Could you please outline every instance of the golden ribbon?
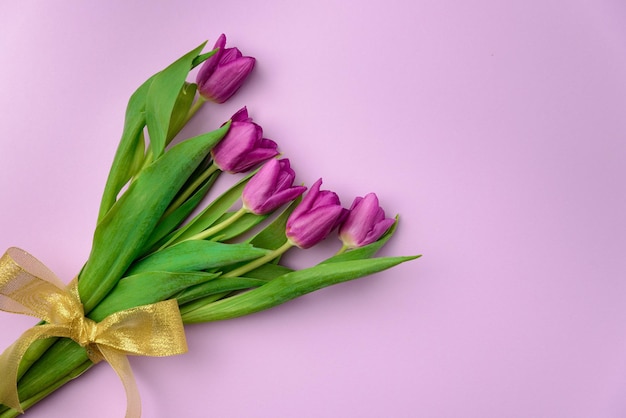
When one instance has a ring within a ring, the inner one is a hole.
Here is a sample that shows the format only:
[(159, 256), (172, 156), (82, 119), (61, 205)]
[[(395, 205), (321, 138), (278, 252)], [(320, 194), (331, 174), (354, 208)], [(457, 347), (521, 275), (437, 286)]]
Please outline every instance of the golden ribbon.
[(70, 338), (86, 349), (91, 360), (96, 363), (104, 359), (109, 363), (121, 379), (127, 395), (127, 418), (141, 417), (140, 396), (126, 355), (167, 356), (185, 353), (187, 349), (183, 325), (177, 301), (170, 300), (117, 312), (97, 323), (85, 317), (75, 279), (66, 289), (62, 282), (38, 260), (26, 252), (17, 248), (10, 248), (0, 259), (0, 310), (34, 316), (47, 322), (28, 330), (0, 356), (0, 369), (3, 375), (0, 384), (0, 402), (23, 413), (17, 391), (18, 366), (28, 347), (37, 339), (56, 337)]

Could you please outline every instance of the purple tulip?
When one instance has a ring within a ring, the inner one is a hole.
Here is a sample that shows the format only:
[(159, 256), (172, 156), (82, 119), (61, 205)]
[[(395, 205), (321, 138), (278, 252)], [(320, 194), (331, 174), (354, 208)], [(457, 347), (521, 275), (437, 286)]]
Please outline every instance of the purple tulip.
[(219, 49), (215, 54), (206, 60), (197, 75), (196, 81), (198, 86), (199, 93), (205, 98), (217, 103), (223, 103), (231, 97), (241, 86), (252, 70), (255, 64), (255, 58), (245, 56), (236, 48), (225, 48), (226, 38), (223, 33), (218, 39), (214, 47)]
[(278, 155), (277, 144), (273, 141), (262, 137), (264, 132), (261, 127), (252, 121), (248, 116), (247, 108), (243, 107), (231, 117), (232, 122), (229, 130), (225, 137), (215, 146), (211, 152), (214, 162), (222, 171), (226, 171), (232, 173), (239, 173), (247, 171), (256, 165), (273, 157)]
[(357, 197), (354, 201), (347, 217), (339, 229), (339, 235), (345, 246), (349, 248), (354, 248), (363, 246), (374, 242), (380, 238), (396, 220), (385, 217), (384, 211), (379, 205), (378, 197), (373, 193), (369, 193), (363, 198)]
[(243, 206), (251, 212), (258, 215), (266, 214), (271, 212), (284, 204), (293, 200), (302, 194), (307, 188), (303, 186), (292, 186), (295, 178), (295, 173), (290, 167), (289, 159), (276, 160), (271, 158), (249, 181), (244, 188), (242, 195)]
[(320, 191), (320, 187), (323, 179), (319, 179), (311, 188), (300, 204), (297, 206), (289, 217), (286, 224), (286, 234), (288, 239), (294, 244), (301, 248), (308, 248), (318, 243), (328, 236), (329, 233), (341, 223), (347, 214), (347, 210), (341, 206), (338, 196), (333, 192), (325, 190)]

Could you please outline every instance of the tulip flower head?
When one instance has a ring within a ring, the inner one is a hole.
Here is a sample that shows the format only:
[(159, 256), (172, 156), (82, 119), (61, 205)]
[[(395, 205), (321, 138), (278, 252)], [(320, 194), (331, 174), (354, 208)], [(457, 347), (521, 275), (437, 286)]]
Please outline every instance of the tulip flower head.
[(242, 193), (243, 206), (250, 212), (259, 215), (266, 214), (271, 212), (284, 204), (293, 200), (302, 194), (307, 188), (303, 186), (293, 186), (293, 182), (295, 178), (295, 173), (291, 167), (288, 159), (276, 160), (278, 159), (271, 159), (248, 181)]
[(343, 242), (345, 247), (350, 248), (360, 247), (374, 242), (380, 238), (396, 220), (385, 217), (384, 211), (379, 205), (378, 197), (373, 193), (369, 193), (363, 198), (359, 197), (355, 198), (348, 215), (339, 229), (339, 237)]
[(319, 190), (323, 179), (319, 179), (313, 185), (301, 202), (294, 210), (287, 220), (286, 227), (286, 233), (288, 240), (297, 246), (304, 249), (309, 248), (318, 243), (328, 236), (330, 232), (338, 226), (343, 220), (347, 214), (347, 210), (341, 206), (340, 200), (334, 192), (326, 190)]
[(224, 34), (221, 34), (213, 48), (220, 48), (217, 52), (206, 60), (197, 75), (196, 81), (199, 93), (206, 99), (218, 103), (223, 103), (231, 97), (242, 85), (252, 70), (255, 64), (255, 58), (241, 55), (243, 54), (236, 48), (225, 48), (226, 38)]
[(278, 155), (277, 145), (274, 141), (264, 138), (262, 128), (248, 117), (247, 109), (245, 107), (236, 112), (231, 119), (232, 122), (228, 132), (222, 140), (215, 146), (211, 152), (214, 163), (223, 171), (234, 173), (239, 173), (247, 171), (256, 165), (273, 157)]

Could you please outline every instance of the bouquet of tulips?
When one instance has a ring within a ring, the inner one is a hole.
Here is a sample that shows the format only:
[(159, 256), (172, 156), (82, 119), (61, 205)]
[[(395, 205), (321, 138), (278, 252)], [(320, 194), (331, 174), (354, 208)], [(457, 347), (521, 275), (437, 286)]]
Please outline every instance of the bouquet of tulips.
[[(0, 310), (36, 316), (42, 322), (26, 332), (0, 356), (0, 418), (14, 417), (103, 359), (119, 374), (128, 396), (127, 417), (140, 417), (140, 402), (127, 355), (167, 356), (186, 352), (183, 324), (229, 319), (267, 309), (323, 287), (375, 273), (417, 257), (374, 257), (375, 253), (392, 236), (398, 219), (386, 218), (375, 194), (355, 198), (350, 210), (343, 208), (336, 193), (321, 189), (321, 178), (309, 188), (294, 184), (295, 174), (287, 158), (280, 159), (276, 143), (263, 137), (262, 128), (251, 120), (245, 106), (217, 130), (180, 141), (176, 136), (204, 103), (224, 103), (240, 88), (255, 65), (255, 58), (243, 56), (237, 48), (226, 48), (226, 37), (221, 35), (212, 51), (202, 54), (202, 44), (144, 82), (129, 99), (123, 132), (104, 191), (90, 254), (79, 275), (67, 286), (31, 255), (17, 248), (9, 248), (0, 260)], [(307, 249), (323, 240), (336, 229), (343, 244), (341, 251), (313, 267), (295, 270), (281, 264), (281, 256), (292, 247)], [(248, 173), (217, 198), (204, 206), (203, 199), (222, 173)], [(200, 65), (195, 84), (186, 81), (191, 70)]]

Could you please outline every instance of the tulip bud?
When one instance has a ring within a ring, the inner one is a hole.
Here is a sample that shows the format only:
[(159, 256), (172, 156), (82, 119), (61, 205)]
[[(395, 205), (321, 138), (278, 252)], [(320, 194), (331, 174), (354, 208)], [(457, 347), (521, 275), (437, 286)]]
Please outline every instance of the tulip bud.
[(218, 39), (214, 47), (219, 49), (217, 52), (206, 60), (197, 75), (196, 81), (199, 93), (206, 99), (210, 100), (217, 103), (223, 103), (231, 97), (242, 85), (252, 70), (255, 64), (255, 58), (245, 56), (236, 48), (225, 48), (226, 38), (223, 33)]
[(284, 204), (293, 200), (302, 194), (307, 188), (303, 186), (296, 186), (292, 187), (295, 177), (295, 173), (290, 167), (289, 159), (284, 159), (280, 160), (272, 159), (265, 164), (249, 181), (246, 185), (242, 193), (242, 197), (243, 205), (248, 211), (258, 215), (266, 214), (271, 212)]
[(214, 162), (222, 171), (226, 171), (232, 173), (239, 173), (247, 171), (256, 165), (273, 157), (278, 155), (277, 144), (273, 141), (262, 137), (263, 133), (262, 127), (253, 122), (248, 116), (247, 110), (244, 106), (231, 118), (232, 122), (229, 131), (221, 141), (215, 146), (211, 152)]
[(347, 214), (347, 210), (341, 206), (338, 196), (333, 192), (325, 190), (320, 191), (320, 187), (323, 179), (319, 179), (311, 188), (300, 204), (297, 206), (289, 217), (286, 224), (286, 234), (289, 241), (301, 248), (308, 248), (318, 243), (328, 236), (329, 233), (341, 223)]
[(378, 197), (373, 193), (369, 193), (363, 198), (357, 197), (354, 201), (347, 217), (339, 229), (339, 237), (347, 248), (354, 248), (363, 246), (374, 242), (380, 238), (396, 220), (385, 217), (384, 211), (379, 205)]

